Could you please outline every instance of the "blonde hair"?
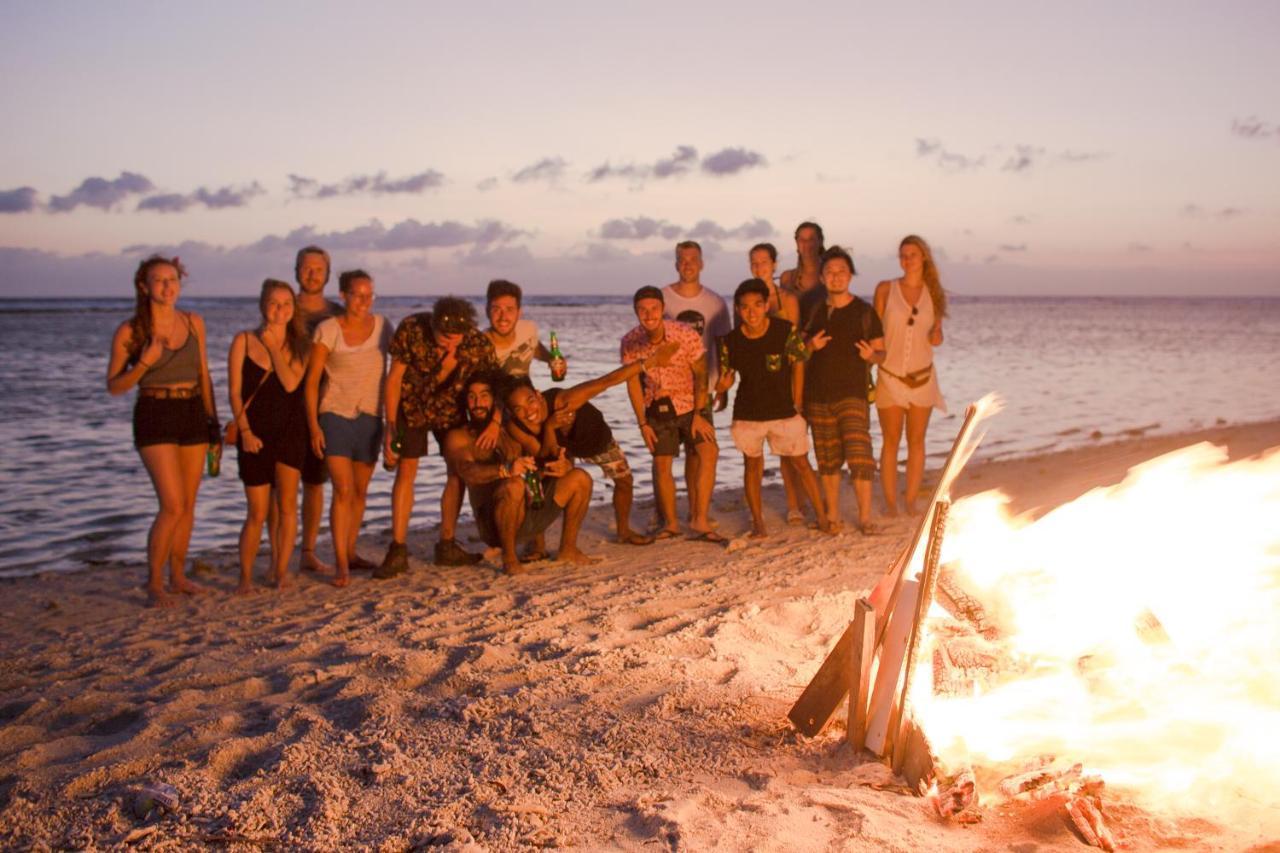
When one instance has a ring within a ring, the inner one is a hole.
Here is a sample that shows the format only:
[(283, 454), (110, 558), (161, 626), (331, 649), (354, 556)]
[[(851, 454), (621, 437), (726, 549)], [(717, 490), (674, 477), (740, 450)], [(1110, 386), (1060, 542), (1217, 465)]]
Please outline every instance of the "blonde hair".
[(928, 290), (937, 318), (947, 317), (947, 299), (946, 294), (940, 282), (939, 274), (929, 245), (923, 238), (913, 234), (904, 237), (900, 243), (899, 250), (908, 245), (913, 245), (919, 249), (923, 258), (923, 279)]

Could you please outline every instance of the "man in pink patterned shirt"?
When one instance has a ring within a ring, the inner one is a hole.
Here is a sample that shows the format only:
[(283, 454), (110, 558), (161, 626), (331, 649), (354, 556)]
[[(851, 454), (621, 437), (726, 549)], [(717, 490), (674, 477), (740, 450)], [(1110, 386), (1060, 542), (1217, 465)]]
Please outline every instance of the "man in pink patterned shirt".
[(681, 445), (692, 446), (700, 463), (695, 471), (698, 482), (686, 483), (691, 502), (690, 517), (691, 538), (723, 545), (727, 540), (711, 528), (707, 515), (713, 488), (718, 451), (714, 429), (701, 414), (708, 400), (706, 354), (700, 335), (686, 324), (663, 318), (664, 300), (662, 289), (642, 286), (632, 300), (639, 325), (622, 337), (621, 358), (623, 365), (646, 359), (668, 339), (681, 345), (667, 367), (657, 368), (627, 381), (628, 393), (646, 446), (653, 455), (653, 483), (664, 525), (655, 538), (670, 538), (680, 533), (676, 504), (673, 460)]

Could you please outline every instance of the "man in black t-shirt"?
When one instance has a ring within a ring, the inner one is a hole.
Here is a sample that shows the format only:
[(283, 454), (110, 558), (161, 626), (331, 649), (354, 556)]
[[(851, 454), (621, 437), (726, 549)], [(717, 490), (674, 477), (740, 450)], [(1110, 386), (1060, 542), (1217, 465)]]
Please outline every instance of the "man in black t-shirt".
[(786, 320), (768, 315), (769, 288), (760, 278), (743, 281), (735, 291), (734, 304), (740, 325), (720, 339), (721, 376), (716, 388), (717, 394), (727, 391), (740, 373), (742, 381), (735, 399), (730, 435), (744, 458), (744, 492), (752, 517), (752, 539), (768, 535), (762, 512), (761, 489), (764, 462), (763, 447), (767, 437), (770, 448), (791, 471), (815, 509), (820, 529), (827, 531), (830, 527), (816, 478), (808, 460), (809, 446), (805, 420), (798, 412), (808, 354), (795, 328)]
[(802, 300), (801, 314), (807, 346), (813, 353), (807, 366), (803, 394), (804, 415), (811, 427), (821, 483), (829, 515), (837, 530), (841, 525), (838, 509), (840, 470), (848, 464), (857, 498), (859, 530), (869, 535), (878, 531), (871, 521), (871, 482), (876, 470), (871, 448), (867, 392), (870, 365), (883, 363), (886, 355), (882, 325), (872, 306), (853, 295), (849, 289), (854, 273), (853, 260), (846, 251), (835, 245), (823, 254), (821, 264), (824, 291), (813, 291)]

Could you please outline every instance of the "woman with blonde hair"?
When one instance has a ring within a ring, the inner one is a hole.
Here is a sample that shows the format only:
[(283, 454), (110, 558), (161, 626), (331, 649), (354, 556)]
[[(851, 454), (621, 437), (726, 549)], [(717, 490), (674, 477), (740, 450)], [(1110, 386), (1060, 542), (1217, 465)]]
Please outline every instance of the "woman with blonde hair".
[[(220, 434), (207, 362), (205, 325), (200, 315), (176, 309), (186, 271), (178, 260), (154, 255), (141, 262), (134, 277), (136, 303), (133, 317), (119, 326), (112, 339), (107, 375), (107, 390), (117, 396), (136, 386), (139, 390), (133, 416), (134, 443), (152, 481), (160, 506), (149, 531), (147, 543), (148, 576), (147, 589), (151, 606), (172, 607), (174, 602), (167, 593), (192, 594), (204, 591), (185, 577), (185, 561), (194, 521), (194, 508), (206, 454), (211, 441), (218, 447)], [(168, 564), (170, 582), (165, 587), (164, 570)]]
[(876, 389), (876, 405), (883, 439), (880, 463), (881, 480), (888, 515), (897, 515), (897, 475), (898, 451), (905, 425), (907, 444), (906, 480), (904, 497), (907, 511), (914, 514), (925, 466), (925, 438), (932, 409), (946, 410), (933, 361), (933, 348), (943, 343), (943, 319), (947, 313), (947, 301), (931, 251), (926, 241), (919, 236), (909, 235), (900, 242), (899, 261), (903, 274), (901, 278), (879, 282), (875, 291), (874, 305), (884, 328), (887, 358), (879, 368)]
[(310, 345), (296, 310), (296, 297), (290, 284), (270, 278), (263, 282), (259, 302), (261, 322), (256, 329), (242, 331), (232, 340), (228, 360), (229, 398), (236, 427), (239, 475), (244, 485), (248, 510), (239, 541), (240, 579), (237, 595), (253, 591), (252, 568), (258, 553), (262, 529), (270, 516), (271, 580), (278, 589), (288, 585), (288, 567), (297, 534), (297, 505), (300, 471), (308, 449), (305, 414), (301, 389)]
[(345, 313), (325, 320), (316, 326), (305, 385), (306, 412), (312, 451), (326, 462), (333, 486), (330, 523), (335, 555), (334, 586), (347, 586), (351, 569), (373, 571), (377, 565), (358, 556), (355, 545), (365, 511), (367, 492), (382, 442), (382, 389), (392, 330), (385, 318), (370, 311), (375, 297), (373, 277), (361, 269), (343, 272), (339, 278), (340, 293), (346, 307)]

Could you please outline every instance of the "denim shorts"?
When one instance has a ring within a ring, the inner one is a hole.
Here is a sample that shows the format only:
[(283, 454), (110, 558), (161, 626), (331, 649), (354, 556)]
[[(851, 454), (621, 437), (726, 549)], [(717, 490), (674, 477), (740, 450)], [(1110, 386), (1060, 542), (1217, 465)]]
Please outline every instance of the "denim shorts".
[(354, 420), (331, 412), (319, 414), (318, 418), (325, 441), (325, 456), (349, 458), (356, 462), (367, 464), (373, 464), (377, 462), (381, 448), (383, 426), (380, 418), (370, 414), (359, 414)]

